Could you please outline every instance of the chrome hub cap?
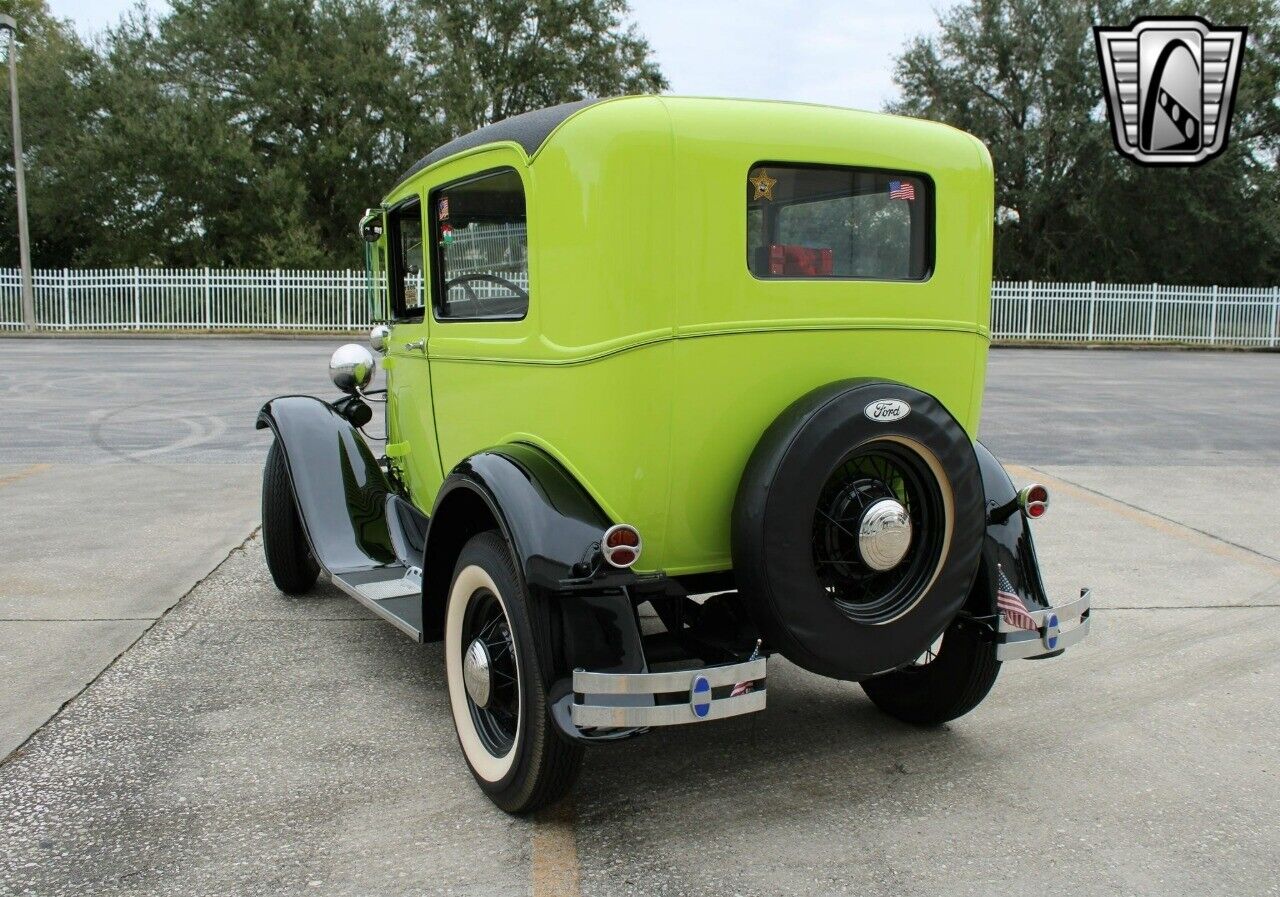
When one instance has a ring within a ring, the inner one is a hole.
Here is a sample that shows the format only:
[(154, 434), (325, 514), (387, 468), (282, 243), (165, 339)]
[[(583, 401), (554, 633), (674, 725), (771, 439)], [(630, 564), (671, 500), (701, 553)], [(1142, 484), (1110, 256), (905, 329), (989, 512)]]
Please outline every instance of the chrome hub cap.
[(912, 522), (907, 509), (895, 499), (883, 498), (870, 505), (862, 515), (858, 528), (858, 552), (864, 564), (871, 569), (878, 572), (891, 570), (901, 562), (910, 548), (912, 533)]
[(480, 638), (475, 638), (463, 657), (462, 669), (464, 686), (469, 697), (479, 708), (485, 708), (489, 702), (492, 689), (490, 669), (490, 658), (487, 646)]

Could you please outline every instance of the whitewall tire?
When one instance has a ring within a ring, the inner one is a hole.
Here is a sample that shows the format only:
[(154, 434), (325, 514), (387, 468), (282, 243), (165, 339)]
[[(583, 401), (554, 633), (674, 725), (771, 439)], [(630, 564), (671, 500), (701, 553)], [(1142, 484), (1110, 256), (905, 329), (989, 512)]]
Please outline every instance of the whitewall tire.
[(444, 647), (450, 706), (463, 755), (478, 785), (500, 808), (513, 813), (529, 812), (559, 800), (571, 787), (581, 766), (582, 747), (561, 734), (551, 717), (547, 694), (554, 665), (547, 604), (531, 597), (505, 538), (495, 530), (475, 534), (462, 549), (456, 562), (445, 612)]

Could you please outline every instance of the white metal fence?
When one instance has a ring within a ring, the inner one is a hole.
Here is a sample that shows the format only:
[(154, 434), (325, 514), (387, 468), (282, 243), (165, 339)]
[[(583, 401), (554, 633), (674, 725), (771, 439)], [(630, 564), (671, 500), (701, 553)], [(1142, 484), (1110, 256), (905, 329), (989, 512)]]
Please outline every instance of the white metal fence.
[[(37, 325), (41, 331), (217, 331), (359, 332), (382, 314), (372, 312), (370, 283), (363, 271), (176, 269), (142, 269), (36, 270), (34, 280)], [(991, 327), (995, 340), (1043, 342), (1168, 342), (1280, 348), (1280, 288), (1242, 288), (1074, 283), (998, 282), (993, 285)], [(17, 270), (0, 269), (0, 332), (21, 330), (20, 276)]]
[[(367, 328), (370, 318), (367, 277), (363, 271), (192, 269), (135, 268), (91, 270), (35, 270), (33, 279), (37, 328), (47, 331), (345, 331)], [(22, 329), (20, 275), (16, 269), (0, 270), (0, 330)]]
[(1209, 286), (1130, 285), (1090, 283), (998, 282), (992, 285), (992, 336), (997, 340), (1095, 342), (1166, 342), (1277, 348), (1280, 317), (1280, 287), (1232, 288)]

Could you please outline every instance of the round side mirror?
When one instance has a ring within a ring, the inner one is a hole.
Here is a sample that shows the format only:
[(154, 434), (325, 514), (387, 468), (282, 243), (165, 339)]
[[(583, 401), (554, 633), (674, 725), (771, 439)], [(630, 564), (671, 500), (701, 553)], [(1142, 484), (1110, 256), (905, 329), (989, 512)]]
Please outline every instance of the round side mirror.
[(386, 355), (388, 345), (388, 340), (391, 330), (390, 326), (383, 324), (378, 324), (371, 329), (369, 340), (371, 345), (374, 350), (380, 354)]
[(380, 209), (367, 209), (364, 217), (361, 221), (359, 227), (361, 238), (368, 243), (375, 243), (381, 238), (383, 231), (383, 217)]
[(376, 370), (376, 360), (369, 350), (359, 344), (347, 344), (338, 348), (331, 357), (329, 365), (330, 377), (335, 385), (345, 393), (353, 394), (369, 385)]

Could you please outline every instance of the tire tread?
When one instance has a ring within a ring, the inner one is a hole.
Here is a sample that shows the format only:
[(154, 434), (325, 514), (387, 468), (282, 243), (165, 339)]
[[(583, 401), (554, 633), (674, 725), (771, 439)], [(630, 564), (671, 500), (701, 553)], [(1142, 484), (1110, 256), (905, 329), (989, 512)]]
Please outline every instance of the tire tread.
[(292, 486), (283, 453), (277, 440), (272, 442), (264, 468), (262, 498), (262, 522), (263, 546), (269, 571), (277, 588), (288, 595), (302, 595), (314, 586), (319, 574), (319, 566), (313, 557), (297, 511)]
[(983, 638), (976, 624), (954, 623), (947, 631), (937, 658), (925, 667), (898, 670), (861, 682), (864, 692), (882, 712), (908, 723), (923, 726), (941, 725), (969, 713), (983, 701), (995, 683), (1001, 664), (995, 657), (994, 646)]

